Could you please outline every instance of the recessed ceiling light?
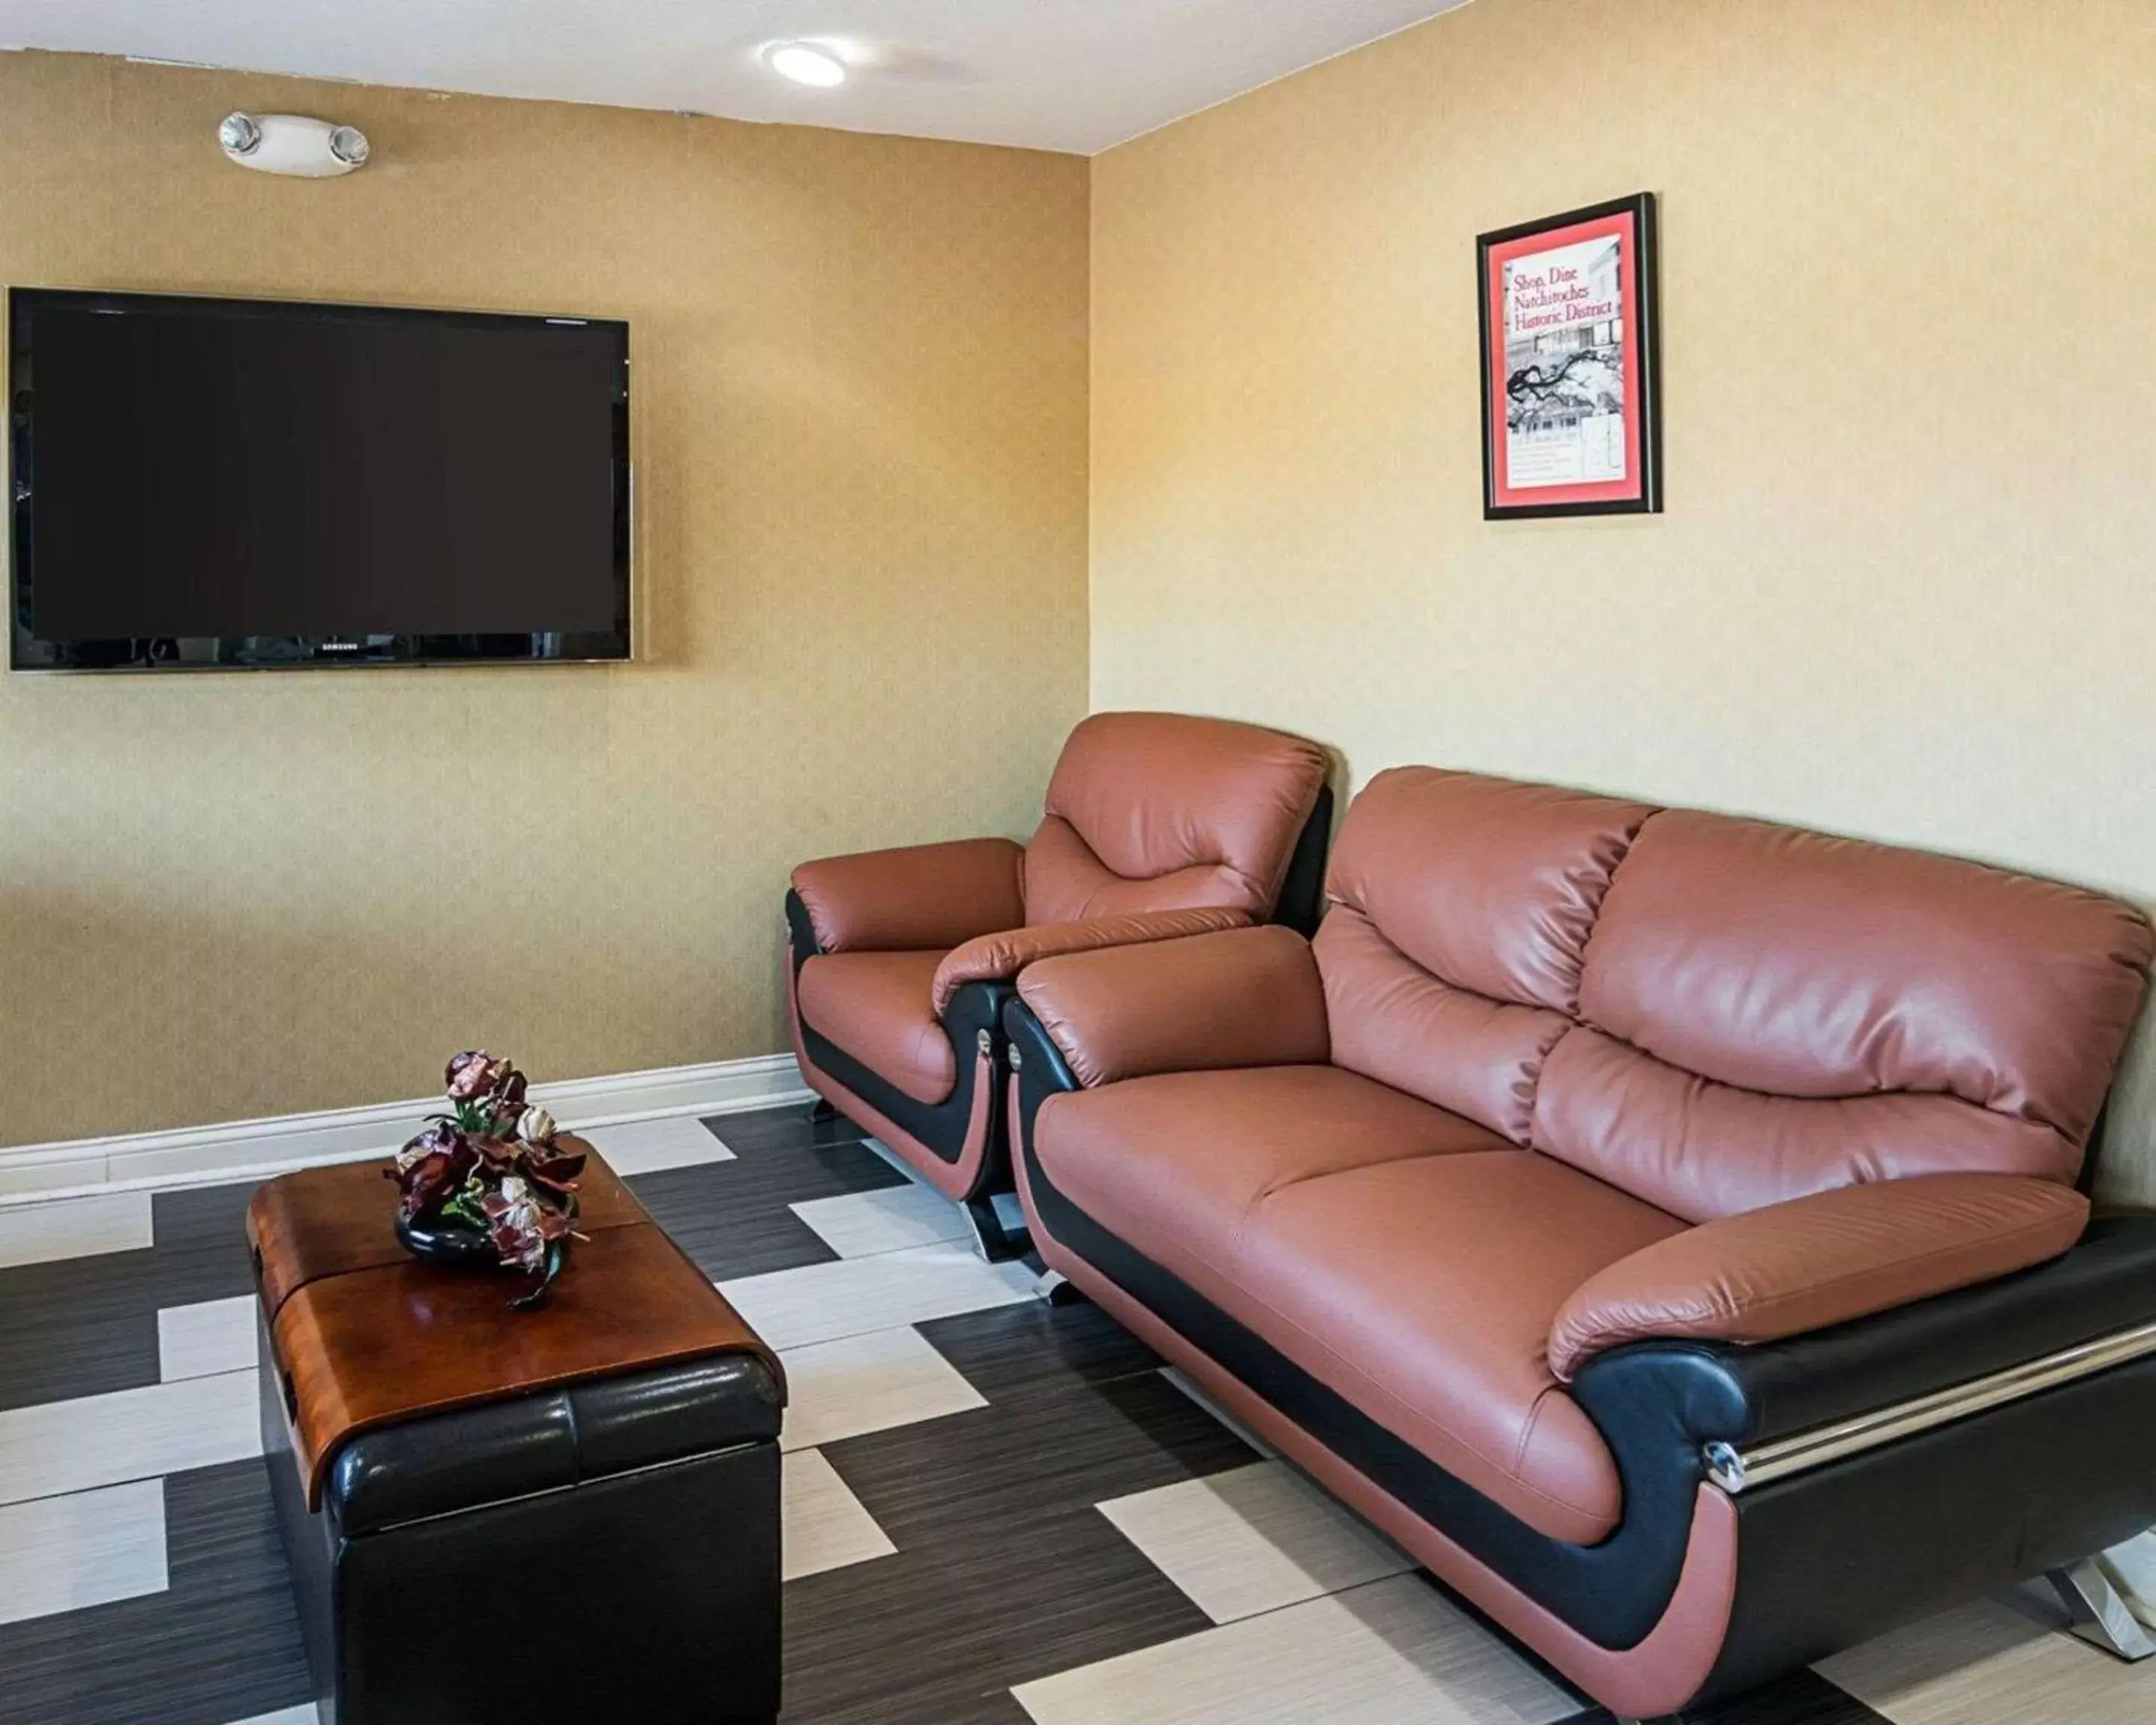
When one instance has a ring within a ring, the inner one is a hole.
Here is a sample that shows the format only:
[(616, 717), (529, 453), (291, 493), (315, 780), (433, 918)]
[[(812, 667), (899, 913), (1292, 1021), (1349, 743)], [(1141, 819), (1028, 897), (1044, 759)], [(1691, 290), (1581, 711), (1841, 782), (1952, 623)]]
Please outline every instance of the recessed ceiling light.
[(778, 74), (797, 83), (817, 88), (833, 88), (844, 83), (849, 73), (844, 62), (826, 49), (805, 42), (788, 42), (773, 44), (765, 49), (762, 56), (767, 66)]

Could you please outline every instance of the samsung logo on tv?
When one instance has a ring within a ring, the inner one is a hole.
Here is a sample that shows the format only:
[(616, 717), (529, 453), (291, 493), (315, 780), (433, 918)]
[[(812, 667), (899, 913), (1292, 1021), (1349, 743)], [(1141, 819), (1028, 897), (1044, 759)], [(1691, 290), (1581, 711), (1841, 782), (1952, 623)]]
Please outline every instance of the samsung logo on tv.
[(317, 649), (323, 652), (357, 652), (362, 650), (362, 644), (356, 642), (321, 642)]

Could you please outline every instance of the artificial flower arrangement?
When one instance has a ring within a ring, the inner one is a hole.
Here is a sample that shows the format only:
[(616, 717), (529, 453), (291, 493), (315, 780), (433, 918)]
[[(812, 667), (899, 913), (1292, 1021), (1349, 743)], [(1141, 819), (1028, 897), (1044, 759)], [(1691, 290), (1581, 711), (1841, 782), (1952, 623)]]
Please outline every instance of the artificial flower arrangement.
[(438, 1115), (401, 1150), (388, 1173), (399, 1186), (397, 1235), (417, 1256), (459, 1263), (490, 1263), (522, 1271), (536, 1279), (511, 1305), (523, 1309), (540, 1303), (564, 1266), (578, 1213), (577, 1186), (588, 1158), (583, 1143), (560, 1133), (546, 1109), (526, 1104), (527, 1079), (510, 1060), (474, 1050), (454, 1055), (445, 1069), (445, 1090), (454, 1112)]

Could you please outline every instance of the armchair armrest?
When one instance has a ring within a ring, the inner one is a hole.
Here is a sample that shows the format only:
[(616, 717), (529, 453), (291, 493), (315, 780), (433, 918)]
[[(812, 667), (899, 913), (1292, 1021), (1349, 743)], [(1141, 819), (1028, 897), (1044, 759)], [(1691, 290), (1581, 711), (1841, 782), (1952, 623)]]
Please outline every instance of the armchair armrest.
[(1008, 839), (989, 837), (857, 854), (806, 862), (793, 872), (791, 886), (805, 910), (819, 950), (826, 953), (855, 950), (934, 950), (949, 947), (1024, 922), (1023, 848)]
[(968, 982), (1011, 978), (1039, 960), (1060, 955), (1147, 943), (1246, 926), (1253, 920), (1247, 911), (1222, 906), (1127, 914), (1009, 929), (974, 937), (948, 953), (937, 969), (932, 984), (932, 1009), (940, 1019), (958, 988)]
[(1046, 958), (1024, 970), (1017, 991), (1081, 1086), (1087, 1088), (1148, 1074), (1229, 1067), (1324, 1062), (1329, 1056), (1329, 1033), (1320, 977), (1308, 942), (1284, 927), (1239, 928)]
[(1573, 1293), (1553, 1323), (1548, 1351), (1553, 1373), (1566, 1381), (1591, 1357), (1629, 1342), (1677, 1337), (1754, 1343), (1801, 1335), (1993, 1278), (2057, 1256), (2076, 1244), (2088, 1221), (2088, 1201), (2068, 1188), (2030, 1177), (1968, 1173), (1912, 1178), (1837, 1189), (1707, 1223), (1638, 1250), (1592, 1277)]

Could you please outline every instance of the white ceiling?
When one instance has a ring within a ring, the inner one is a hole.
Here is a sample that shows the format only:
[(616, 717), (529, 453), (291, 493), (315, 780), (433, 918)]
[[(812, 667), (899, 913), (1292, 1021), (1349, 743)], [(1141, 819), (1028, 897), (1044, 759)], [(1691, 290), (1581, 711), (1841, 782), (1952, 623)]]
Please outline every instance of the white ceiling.
[[(1463, 3), (1465, 0), (0, 0), (0, 44), (112, 54), (508, 96), (544, 97), (1091, 153)], [(844, 87), (814, 91), (782, 81), (757, 59), (765, 44), (792, 38), (825, 44), (855, 68)]]

